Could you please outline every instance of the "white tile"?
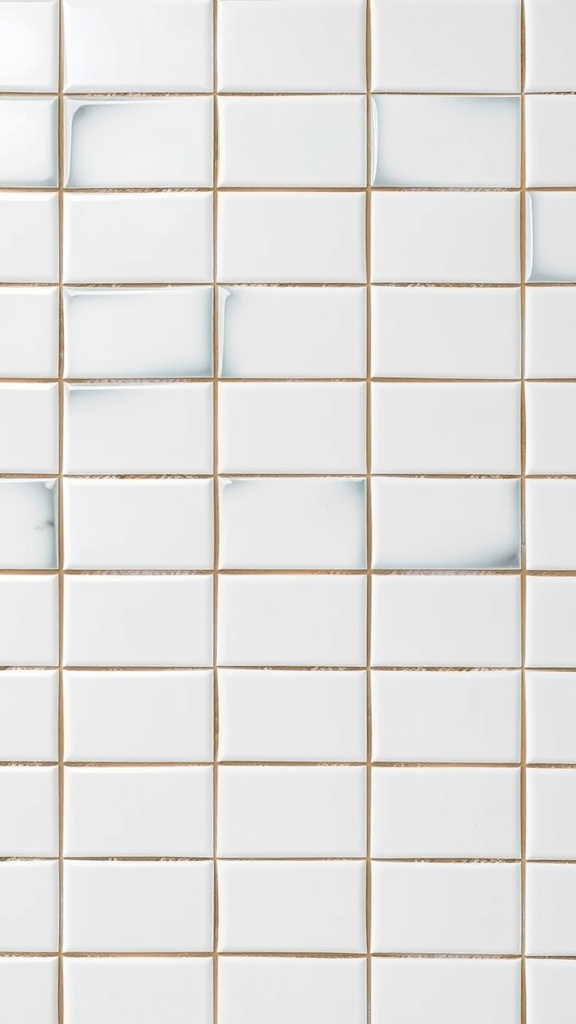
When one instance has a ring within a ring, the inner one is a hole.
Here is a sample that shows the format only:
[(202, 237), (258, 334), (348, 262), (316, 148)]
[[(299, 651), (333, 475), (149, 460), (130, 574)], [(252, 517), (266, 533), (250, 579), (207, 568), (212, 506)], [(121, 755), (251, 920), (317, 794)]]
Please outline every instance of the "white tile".
[(571, 3), (566, 0), (526, 0), (526, 89), (537, 91), (573, 91), (576, 87), (576, 75), (572, 58), (573, 48), (576, 41), (576, 13)]
[(58, 384), (14, 384), (0, 384), (0, 473), (31, 473), (35, 474), (54, 473), (58, 472)]
[(499, 0), (483, 3), (467, 0), (452, 5), (436, 0), (374, 0), (372, 14), (372, 89), (385, 91), (448, 92), (518, 92), (520, 87), (520, 0)]
[(100, 1024), (104, 1020), (109, 1024), (156, 1024), (159, 1018), (174, 1024), (190, 1024), (192, 1018), (196, 1024), (212, 1024), (212, 964), (210, 958), (169, 958), (92, 957), (88, 958), (67, 958), (64, 962), (64, 1002), (68, 1024)]
[(206, 286), (174, 288), (134, 288), (64, 289), (65, 375), (70, 378), (131, 378), (210, 377), (212, 373), (212, 288)]
[(153, 194), (65, 194), (64, 199), (63, 277), (67, 283), (168, 282), (206, 282), (212, 279), (212, 195), (205, 193), (176, 193)]
[(520, 673), (504, 672), (377, 671), (372, 673), (372, 757), (377, 762), (515, 762), (520, 760)]
[(66, 134), (66, 154), (65, 185), (69, 187), (96, 188), (147, 187), (208, 187), (212, 185), (213, 153), (212, 101), (209, 97), (170, 97), (129, 99), (65, 100)]
[(372, 317), (372, 373), (375, 377), (436, 378), (512, 378), (520, 376), (520, 289), (427, 287), (413, 288), (376, 286), (371, 289)]
[(58, 857), (58, 769), (54, 767), (11, 766), (0, 768), (0, 857)]
[(339, 479), (237, 479), (220, 478), (219, 515), (219, 551), (221, 568), (358, 569), (366, 567), (365, 525), (366, 521), (365, 484), (363, 480)]
[(365, 415), (365, 386), (359, 383), (241, 383), (223, 382), (219, 388), (219, 469), (221, 473), (300, 473), (339, 474), (364, 473), (366, 464)]
[(222, 957), (219, 962), (218, 1017), (220, 1024), (292, 1024), (297, 1021), (301, 1024), (364, 1024), (366, 1001), (366, 968), (363, 959), (264, 957)]
[(1, 480), (0, 485), (0, 564), (2, 568), (19, 569), (41, 569), (58, 568), (57, 541), (57, 487), (54, 480)]
[(210, 862), (96, 862), (66, 860), (64, 864), (64, 894), (63, 947), (65, 952), (193, 952), (210, 951), (212, 946), (213, 869)]
[[(218, 204), (218, 276), (224, 282), (357, 283), (365, 280), (365, 195), (358, 193), (289, 193), (227, 193), (220, 194)], [(248, 0), (225, 0), (225, 5), (237, 6)], [(250, 0), (256, 7), (262, 7), (261, 3)], [(263, 9), (274, 8), (279, 0)]]
[(372, 660), (375, 665), (387, 666), (476, 667), (514, 667), (520, 664), (520, 593), (519, 576), (388, 575), (373, 578), (372, 622)]
[(532, 191), (527, 194), (526, 211), (526, 273), (528, 281), (545, 282), (570, 282), (576, 280), (576, 260), (573, 250), (573, 240), (576, 229), (576, 193), (562, 191), (540, 192)]
[(30, 952), (41, 953), (58, 951), (58, 908), (59, 902), (58, 861), (5, 861), (0, 864), (0, 947), (7, 952)]
[[(0, 195), (0, 280), (7, 283), (18, 282), (54, 282), (58, 280), (58, 198), (56, 194), (48, 193), (5, 192)], [(2, 6), (14, 6), (10, 3)]]
[(218, 867), (219, 901), (219, 951), (224, 952), (364, 952), (366, 947), (365, 924), (365, 864), (358, 862), (292, 862), (264, 863), (220, 861)]
[(527, 479), (526, 484), (526, 527), (527, 569), (565, 570), (576, 568), (576, 542), (573, 525), (576, 514), (576, 480), (551, 480)]
[(520, 280), (519, 199), (518, 194), (506, 192), (413, 192), (391, 191), (374, 193), (372, 197), (372, 278), (375, 282), (502, 283), (516, 283)]
[(365, 616), (366, 582), (363, 576), (230, 576), (220, 576), (218, 632), (219, 649), (218, 660), (223, 666), (286, 666), (309, 665), (359, 666), (365, 664)]
[(372, 1021), (377, 1024), (462, 1024), (463, 1019), (469, 1024), (511, 1024), (520, 1024), (520, 966), (518, 961), (480, 959), (418, 958), (375, 958), (372, 962)]
[(572, 440), (576, 426), (576, 388), (574, 383), (531, 383), (526, 384), (526, 472), (537, 474), (572, 474), (576, 472), (576, 456)]
[(576, 719), (576, 672), (532, 672), (526, 673), (526, 733), (527, 757), (529, 761), (539, 763), (576, 763), (576, 735), (573, 724)]
[(57, 576), (9, 575), (0, 577), (0, 664), (8, 666), (53, 666), (58, 664), (58, 580)]
[(83, 666), (173, 666), (206, 665), (212, 663), (212, 579), (206, 576), (68, 576), (65, 581), (64, 596), (64, 656), (66, 664)]
[(210, 384), (171, 384), (152, 385), (66, 386), (64, 398), (64, 473), (135, 474), (187, 474), (212, 472), (212, 388)]
[(366, 747), (366, 680), (364, 672), (336, 671), (263, 671), (218, 669), (219, 702), (219, 759), (237, 761), (364, 761)]
[(527, 863), (526, 868), (526, 952), (528, 956), (572, 956), (576, 937), (576, 864), (557, 864)]
[(516, 97), (374, 95), (372, 111), (375, 131), (375, 147), (372, 183), (377, 186), (475, 187), (518, 187), (520, 183), (520, 100)]
[(50, 98), (4, 98), (0, 99), (0, 185), (5, 186), (31, 186), (40, 187), (57, 185), (57, 122), (58, 100)]
[(64, 817), (63, 856), (68, 857), (212, 857), (212, 771), (211, 767), (109, 768), (65, 768), (64, 779)]
[(212, 0), (113, 0), (64, 0), (64, 85), (66, 90), (76, 92), (161, 92), (212, 91)]
[(54, 287), (0, 287), (0, 376), (5, 377), (29, 377), (33, 378), (56, 377), (58, 372), (58, 289)]
[(223, 377), (253, 378), (364, 377), (366, 373), (366, 290), (359, 288), (286, 287), (276, 288), (254, 286), (242, 288), (219, 288), (220, 372)]
[(213, 562), (212, 480), (100, 480), (70, 479), (64, 481), (64, 547), (66, 568), (113, 569), (211, 569)]
[(218, 771), (218, 857), (281, 858), (304, 857), (364, 857), (366, 853), (366, 771), (360, 767), (299, 767), (223, 766)]
[(3, 1003), (12, 1024), (57, 1024), (58, 1008), (58, 961), (56, 957), (3, 957), (0, 961), (0, 988), (2, 992)]
[(372, 772), (372, 858), (519, 858), (520, 851), (520, 770), (516, 768), (464, 768), (451, 766), (447, 768), (405, 767), (374, 768)]
[(66, 671), (64, 675), (64, 752), (66, 761), (129, 762), (162, 762), (211, 761), (213, 742), (212, 671), (190, 671), (144, 672), (115, 670), (111, 672)]
[(218, 55), (218, 89), (236, 92), (364, 92), (366, 87), (365, 74), (365, 13), (363, 0), (315, 0), (314, 4), (305, 0), (278, 0), (264, 4), (250, 0), (223, 0), (219, 6)]
[(576, 1000), (576, 965), (573, 961), (543, 960), (526, 960), (526, 987), (529, 1024), (548, 1024), (553, 1019), (556, 1024), (571, 1024), (571, 1017)]
[(526, 173), (528, 186), (572, 186), (574, 182), (573, 168), (576, 157), (576, 145), (574, 139), (576, 124), (576, 96), (558, 96), (530, 95), (526, 97)]
[(59, 7), (58, 0), (37, 0), (33, 3), (26, 0), (10, 0), (0, 4), (0, 90), (21, 92), (56, 91), (58, 87), (58, 25)]
[(569, 667), (576, 663), (576, 636), (573, 629), (574, 617), (576, 613), (576, 579), (572, 577), (527, 577), (526, 613), (526, 656), (528, 667)]
[(576, 289), (569, 287), (526, 288), (525, 330), (526, 334), (526, 377), (543, 378), (576, 377), (576, 347), (573, 340), (576, 329)]
[(576, 856), (576, 824), (574, 820), (573, 809), (576, 796), (576, 774), (573, 770), (548, 768), (541, 769), (531, 768), (527, 770), (526, 843), (526, 856), (531, 859), (544, 860), (574, 860)]
[(520, 386), (514, 383), (377, 383), (372, 386), (372, 468), (375, 473), (427, 474), (515, 474), (520, 472)]
[(401, 863), (374, 862), (372, 866), (372, 948), (373, 952), (488, 954), (516, 954), (520, 953), (521, 931), (520, 870), (518, 865), (507, 864)]
[(374, 477), (372, 481), (372, 561), (375, 568), (394, 568), (487, 569), (518, 568), (520, 564), (520, 486), (517, 480), (421, 479)]
[(0, 747), (4, 761), (56, 761), (58, 757), (58, 673), (53, 671), (4, 670), (0, 676)]
[(306, 96), (290, 97), (275, 96), (271, 97), (220, 97), (219, 102), (219, 182), (220, 186), (309, 187), (360, 187), (366, 185), (366, 99), (361, 96)]

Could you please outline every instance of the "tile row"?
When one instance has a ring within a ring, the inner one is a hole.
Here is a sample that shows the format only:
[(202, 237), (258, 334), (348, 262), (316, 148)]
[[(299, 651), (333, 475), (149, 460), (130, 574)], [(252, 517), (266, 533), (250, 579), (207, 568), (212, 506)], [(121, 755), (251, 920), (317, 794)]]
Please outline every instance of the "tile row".
[[(63, 0), (63, 87), (69, 92), (213, 92), (213, 6), (211, 0), (176, 2), (120, 0), (112, 6), (104, 0)], [(366, 0), (328, 0), (314, 5), (298, 0), (256, 5), (248, 0), (219, 0), (217, 7), (217, 88), (241, 92), (363, 92), (366, 87)], [(521, 85), (521, 0), (446, 5), (437, 0), (406, 5), (398, 0), (370, 0), (372, 88), (391, 91), (486, 92), (519, 92)], [(0, 89), (22, 91), (56, 91), (58, 84), (58, 0), (44, 0), (33, 5), (17, 0), (3, 11), (0, 27)], [(537, 91), (567, 91), (575, 89), (576, 75), (570, 56), (576, 37), (576, 16), (570, 5), (558, 0), (526, 0), (526, 88)], [(300, 40), (297, 48), (285, 46), (286, 37)]]
[[(521, 665), (521, 578), (508, 572), (499, 574), (394, 574), (373, 576), (371, 588), (371, 665), (387, 667), (517, 667)], [(213, 664), (213, 575), (176, 575), (67, 574), (63, 580), (63, 662), (69, 667), (199, 667)], [(367, 578), (363, 575), (330, 574), (219, 575), (217, 590), (217, 662), (224, 666), (278, 666), (363, 667), (366, 663), (367, 620), (366, 604)], [(59, 664), (58, 576), (54, 575), (1, 575), (0, 580), (0, 663), (9, 666), (53, 666)], [(563, 668), (576, 665), (576, 640), (572, 626), (576, 609), (576, 575), (529, 576), (526, 580), (526, 665), (537, 668)]]
[[(218, 98), (218, 158), (215, 182), (213, 107), (212, 97), (64, 99), (64, 149), (63, 185), (68, 188), (212, 187), (213, 181), (222, 187), (422, 187), (463, 187), (518, 188), (521, 183), (521, 102), (519, 97), (373, 95), (368, 110), (365, 96), (223, 97)], [(58, 98), (2, 97), (0, 101), (0, 186), (42, 187), (58, 185)], [(527, 96), (525, 105), (526, 179), (527, 186), (574, 186), (576, 96)], [(371, 120), (372, 167), (367, 173), (367, 114)]]
[[(376, 283), (440, 283), (515, 284), (521, 280), (520, 223), (521, 198), (517, 192), (384, 191), (371, 195), (371, 279)], [(216, 278), (223, 283), (303, 283), (362, 284), (367, 280), (365, 196), (360, 192), (223, 192), (218, 197), (217, 263)], [(211, 193), (67, 193), (63, 199), (63, 278), (66, 283), (205, 283), (213, 281), (213, 198)], [(57, 193), (4, 192), (0, 194), (0, 278), (3, 283), (53, 283), (58, 282), (59, 198)], [(528, 192), (524, 263), (529, 282), (575, 282), (576, 264), (572, 243), (576, 222), (576, 192)]]

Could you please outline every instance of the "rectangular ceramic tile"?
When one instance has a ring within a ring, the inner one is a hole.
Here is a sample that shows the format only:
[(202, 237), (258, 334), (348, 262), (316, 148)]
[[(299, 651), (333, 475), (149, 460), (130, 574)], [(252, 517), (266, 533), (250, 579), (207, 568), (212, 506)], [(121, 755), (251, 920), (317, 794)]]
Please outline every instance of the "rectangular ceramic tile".
[(72, 575), (66, 577), (64, 589), (64, 658), (67, 666), (107, 666), (178, 667), (209, 665), (212, 660), (212, 579), (208, 576), (169, 575), (165, 576), (92, 576)]
[(54, 575), (11, 575), (0, 575), (0, 664), (7, 666), (54, 666), (58, 664), (58, 577)]
[(297, 1021), (301, 1024), (363, 1024), (367, 998), (365, 962), (361, 959), (266, 957), (232, 957), (220, 957), (218, 973), (218, 1018), (222, 1024), (285, 1024), (289, 1021)]
[(520, 581), (518, 576), (474, 575), (388, 575), (372, 578), (372, 661), (376, 666), (487, 667), (515, 667), (521, 664), (520, 635), (521, 614), (520, 595)]
[(392, 191), (374, 193), (372, 197), (371, 264), (372, 280), (376, 282), (499, 283), (516, 283), (520, 280), (519, 198), (517, 194), (506, 192), (413, 192)]
[(520, 386), (512, 383), (379, 383), (372, 386), (372, 468), (375, 473), (421, 474), (517, 474), (520, 470)]
[(58, 769), (54, 767), (0, 767), (0, 857), (58, 857)]
[[(64, 560), (66, 568), (81, 569), (209, 569), (213, 563), (213, 486), (211, 480), (111, 480), (69, 479), (64, 481), (63, 504), (64, 534)], [(2, 519), (0, 505), (0, 537)]]
[(408, 767), (389, 767), (375, 768), (372, 773), (372, 838), (371, 855), (376, 858), (518, 858), (520, 854), (520, 770), (515, 768), (450, 767), (444, 768)]
[(576, 774), (572, 770), (548, 768), (529, 768), (527, 772), (527, 858), (541, 860), (574, 860), (576, 848), (576, 831), (572, 812), (576, 791)]
[(526, 951), (528, 956), (571, 956), (575, 939), (574, 908), (576, 901), (576, 864), (527, 863), (526, 870)]
[(547, 1024), (551, 1017), (560, 1024), (570, 1024), (570, 1017), (576, 997), (576, 966), (572, 960), (557, 960), (535, 959), (526, 961), (526, 987), (530, 1010), (530, 1024)]
[(364, 761), (366, 746), (366, 680), (364, 672), (332, 671), (265, 671), (220, 669), (218, 673), (219, 708), (219, 760), (244, 761), (343, 762)]
[(0, 566), (9, 569), (56, 569), (58, 565), (57, 527), (58, 513), (58, 490), (54, 479), (44, 480), (0, 480)]
[(566, 0), (526, 0), (526, 26), (527, 38), (526, 61), (526, 86), (528, 90), (541, 92), (564, 91), (573, 91), (576, 86), (576, 76), (570, 54), (576, 38), (576, 21), (574, 9)]
[(64, 779), (64, 821), (63, 852), (65, 857), (212, 857), (212, 771), (210, 767), (110, 768), (65, 768)]
[(188, 1024), (191, 1017), (199, 1024), (212, 1024), (212, 964), (209, 958), (180, 957), (176, 958), (106, 957), (68, 958), (64, 961), (64, 999), (69, 1024), (99, 1024), (104, 1017), (109, 1024), (125, 1024), (133, 1021), (142, 1024), (156, 1024), (158, 1008), (171, 1024)]
[(520, 378), (521, 330), (520, 289), (427, 287), (411, 288), (387, 286), (371, 288), (372, 374), (376, 377), (424, 378)]
[(521, 932), (520, 867), (512, 864), (444, 863), (389, 863), (375, 861), (372, 866), (372, 952), (395, 953), (519, 954), (520, 950)]
[[(248, 192), (242, 193), (224, 192), (218, 196), (218, 272), (220, 281), (234, 283), (321, 283), (362, 283), (365, 279), (365, 201), (362, 193)], [(248, 0), (223, 0), (226, 5), (237, 5)], [(274, 0), (270, 7), (278, 7), (278, 0)]]
[(3, 1004), (13, 1024), (28, 1024), (32, 1021), (42, 1024), (57, 1024), (58, 992), (58, 961), (56, 957), (22, 957), (3, 957), (0, 961), (0, 986), (3, 996)]
[(531, 667), (570, 667), (576, 663), (576, 637), (572, 626), (576, 609), (576, 578), (572, 576), (536, 576), (528, 578), (526, 600), (527, 664)]
[(220, 186), (309, 187), (360, 187), (366, 185), (366, 99), (360, 96), (275, 97), (224, 97), (219, 100), (219, 182)]
[(58, 103), (56, 99), (46, 98), (0, 98), (0, 186), (57, 186), (57, 121)]
[[(0, 280), (4, 283), (20, 282), (29, 283), (52, 283), (58, 281), (58, 195), (46, 192), (31, 193), (7, 191), (0, 193)], [(39, 6), (31, 4), (27, 2), (25, 6)]]
[(67, 283), (202, 283), (212, 280), (212, 196), (208, 193), (173, 193), (119, 194), (104, 193), (82, 194), (64, 194), (64, 278)]
[(511, 671), (424, 672), (416, 671), (376, 671), (371, 674), (372, 757), (375, 762), (516, 762), (520, 760), (520, 673)]
[(404, 1024), (408, 1021), (419, 1024), (460, 1024), (464, 1019), (470, 1024), (485, 1024), (487, 1019), (496, 1024), (520, 1024), (520, 962), (512, 960), (448, 958), (403, 958), (375, 958), (372, 962), (372, 1019), (375, 1024)]
[(0, 385), (0, 473), (49, 474), (58, 472), (58, 384), (9, 383)]
[(576, 96), (558, 96), (532, 95), (526, 97), (526, 133), (527, 185), (531, 187), (546, 186), (574, 186), (573, 166), (576, 155), (574, 140), (574, 128), (576, 124)]
[(66, 671), (64, 675), (64, 753), (66, 761), (95, 762), (160, 762), (211, 761), (213, 742), (212, 671), (115, 671)]
[(527, 568), (532, 569), (557, 570), (571, 570), (576, 568), (576, 545), (573, 529), (574, 515), (576, 515), (576, 480), (558, 479), (528, 479), (526, 483), (526, 524)]
[(56, 761), (58, 757), (58, 674), (54, 671), (4, 670), (0, 676), (0, 749), (4, 761)]
[(218, 857), (281, 858), (306, 857), (364, 857), (366, 853), (366, 775), (364, 767), (284, 767), (231, 766), (220, 768), (218, 774)]
[(58, 949), (58, 918), (59, 896), (58, 861), (39, 861), (7, 860), (0, 863), (0, 945), (4, 952), (56, 953)]
[(310, 952), (355, 953), (364, 952), (366, 947), (365, 920), (365, 866), (363, 862), (236, 862), (222, 860), (218, 866), (219, 906), (219, 951), (224, 952)]
[(360, 474), (366, 471), (366, 440), (365, 386), (359, 383), (239, 383), (225, 382), (219, 388), (219, 468), (221, 473), (326, 474)]
[(377, 186), (426, 187), (519, 187), (520, 180), (520, 100), (514, 97), (376, 95), (373, 99), (372, 115), (374, 122), (375, 152), (373, 156), (372, 183)]
[(219, 578), (218, 637), (218, 662), (225, 666), (320, 666), (360, 666), (365, 664), (366, 610), (366, 581), (364, 576), (325, 575), (303, 576), (268, 575), (259, 577), (226, 575)]
[(254, 286), (241, 288), (219, 288), (219, 318), (220, 374), (226, 378), (335, 378), (366, 377), (366, 304), (365, 289), (358, 288), (292, 287), (274, 288)]
[(77, 861), (68, 859), (64, 864), (64, 882), (63, 948), (65, 952), (200, 952), (212, 949), (212, 863), (175, 861), (155, 862), (117, 862)]
[(403, 0), (373, 0), (373, 28), (372, 89), (390, 92), (518, 92), (520, 88), (520, 0), (497, 0), (487, 3), (465, 0), (456, 5), (443, 3), (438, 0), (417, 0), (408, 4)]
[(107, 0), (63, 0), (64, 30), (64, 85), (68, 92), (163, 92), (212, 91), (212, 0), (117, 0), (112, 4)]
[(528, 282), (576, 282), (576, 262), (573, 251), (572, 241), (576, 227), (576, 193), (563, 191), (532, 191), (527, 193), (526, 210), (526, 271)]
[(576, 325), (576, 289), (572, 287), (536, 287), (526, 289), (526, 376), (534, 378), (572, 378), (576, 377), (576, 348), (573, 343), (573, 336)]
[(59, 5), (58, 0), (8, 0), (0, 4), (0, 92), (23, 92), (56, 91), (58, 87), (58, 33)]
[(520, 511), (520, 486), (518, 480), (438, 479), (375, 477), (372, 482), (372, 551), (373, 567), (383, 569), (488, 569), (519, 568), (521, 534)]
[(64, 394), (64, 432), (63, 455), (65, 474), (199, 474), (212, 472), (212, 389), (209, 383), (194, 384), (100, 385), (93, 386), (67, 385)]
[(574, 718), (576, 714), (576, 674), (572, 672), (543, 672), (539, 671), (526, 673), (526, 709), (527, 723), (526, 727), (527, 757), (529, 761), (539, 763), (561, 763), (576, 764), (576, 737), (573, 726)]
[(212, 185), (213, 152), (212, 100), (207, 97), (178, 97), (170, 98), (77, 100), (68, 98), (65, 102), (66, 130), (66, 156), (65, 185), (70, 188), (177, 187), (208, 187)]
[(220, 567), (228, 569), (258, 568), (271, 569), (366, 569), (365, 525), (366, 521), (365, 484), (364, 480), (313, 478), (305, 479), (221, 478), (219, 499)]
[(58, 338), (59, 300), (57, 287), (0, 287), (0, 377), (33, 378), (57, 377), (58, 369)]
[[(250, 0), (221, 0), (219, 7), (218, 49), (217, 53), (218, 87), (222, 91), (283, 93), (364, 92), (366, 87), (365, 56), (365, 6), (362, 0), (317, 0), (312, 4), (303, 0), (277, 0), (264, 4)], [(294, 45), (286, 46), (287, 39), (294, 41)]]
[(576, 455), (573, 448), (572, 439), (576, 425), (576, 387), (574, 383), (531, 382), (526, 385), (526, 472), (533, 474), (574, 474), (576, 470)]
[(84, 289), (68, 288), (64, 290), (65, 375), (69, 378), (161, 378), (210, 377), (212, 372), (212, 288), (207, 286), (185, 287), (176, 288), (115, 288)]

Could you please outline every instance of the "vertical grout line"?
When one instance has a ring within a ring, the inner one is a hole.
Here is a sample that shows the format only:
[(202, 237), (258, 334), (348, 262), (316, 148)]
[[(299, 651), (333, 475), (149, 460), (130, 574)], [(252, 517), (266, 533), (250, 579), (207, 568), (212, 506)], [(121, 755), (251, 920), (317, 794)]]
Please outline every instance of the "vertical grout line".
[(64, 84), (64, 51), (63, 0), (59, 0), (58, 9), (58, 114), (57, 137), (58, 185), (58, 464), (57, 501), (58, 615), (58, 963), (57, 1004), (58, 1024), (63, 1024), (65, 1015), (64, 998), (63, 919), (63, 878), (64, 874), (63, 849), (64, 803), (64, 719), (63, 696), (63, 652), (64, 624), (63, 603), (64, 599), (63, 514), (63, 422), (64, 376), (64, 318), (63, 295), (63, 198), (65, 153), (63, 88)]
[(526, 772), (526, 581), (526, 423), (525, 396), (525, 348), (526, 326), (526, 260), (525, 256), (526, 240), (526, 143), (525, 88), (526, 37), (525, 14), (525, 0), (520, 1), (520, 63), (521, 85), (520, 108), (520, 302), (521, 354), (520, 412), (521, 420), (521, 480), (520, 484), (521, 518), (521, 701), (520, 709), (521, 721), (520, 779), (521, 881), (520, 885), (521, 897), (521, 943), (520, 1016), (521, 1024), (526, 1024), (527, 1016), (526, 985)]
[(372, 368), (371, 349), (371, 206), (372, 170), (372, 109), (371, 86), (371, 0), (366, 0), (366, 194), (365, 198), (366, 292), (366, 501), (366, 667), (366, 864), (366, 982), (367, 988), (366, 1021), (371, 1024), (372, 1010), (372, 971), (371, 948), (372, 885), (371, 858), (372, 746), (371, 698), (371, 628), (372, 606), (372, 503), (371, 474), (372, 463), (371, 440), (371, 372)]
[(213, 957), (213, 1024), (218, 1024), (218, 939), (219, 917), (217, 845), (218, 807), (218, 752), (219, 732), (218, 645), (217, 626), (218, 618), (219, 512), (218, 442), (219, 324), (219, 309), (217, 277), (218, 179), (219, 116), (217, 94), (218, 83), (217, 66), (218, 0), (213, 0), (213, 176), (212, 184), (213, 188), (213, 307), (212, 341), (213, 357), (213, 791)]

